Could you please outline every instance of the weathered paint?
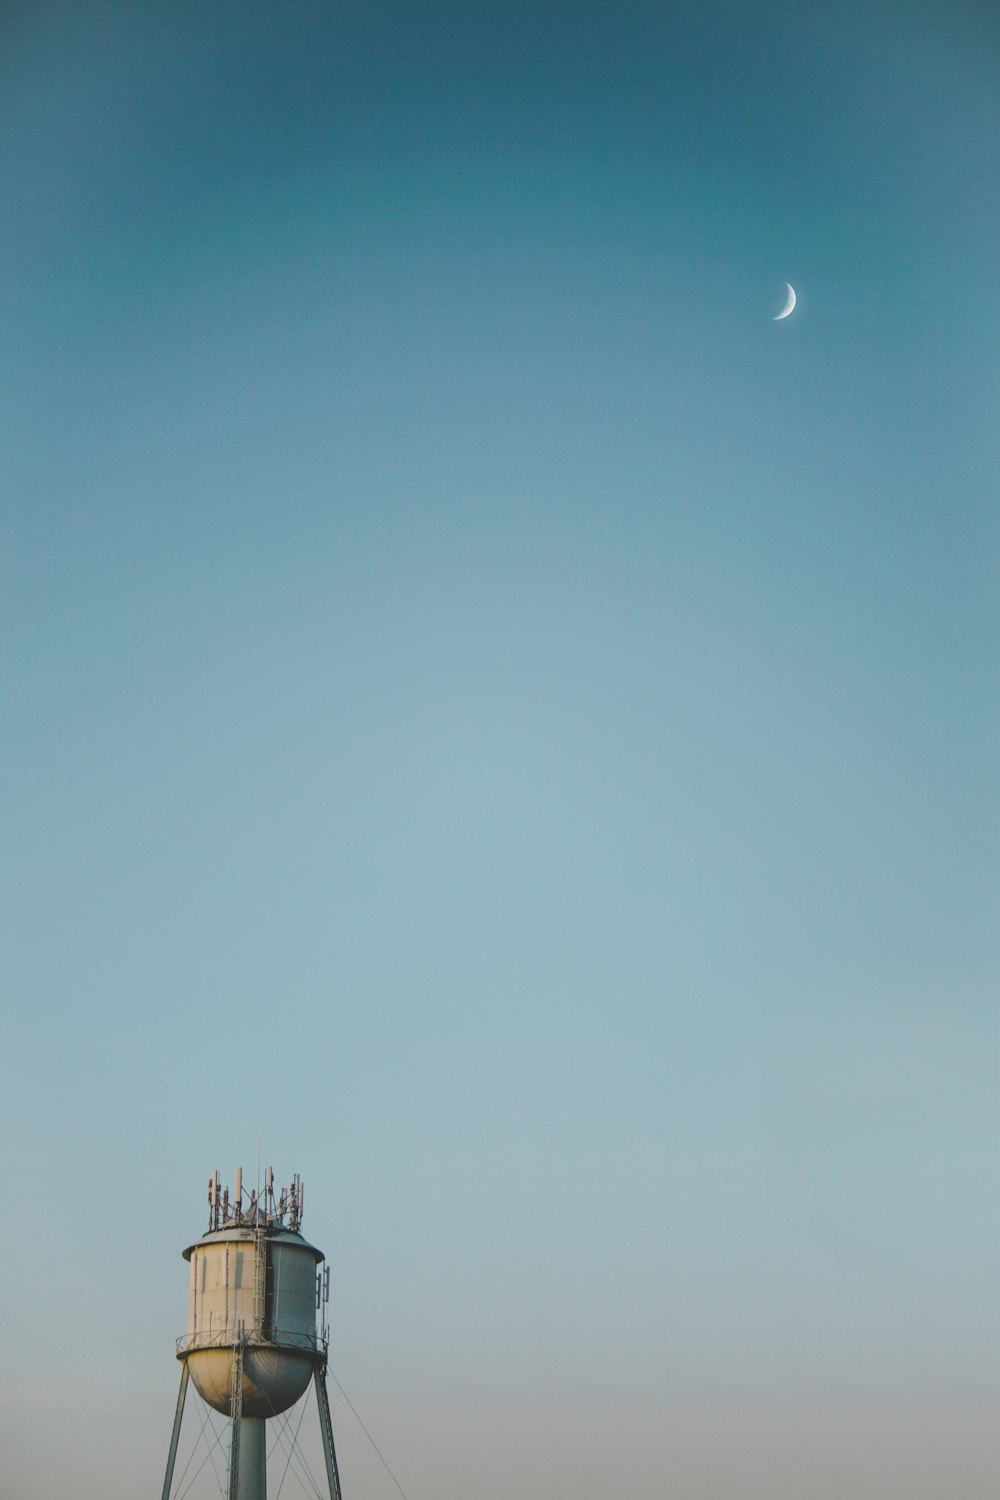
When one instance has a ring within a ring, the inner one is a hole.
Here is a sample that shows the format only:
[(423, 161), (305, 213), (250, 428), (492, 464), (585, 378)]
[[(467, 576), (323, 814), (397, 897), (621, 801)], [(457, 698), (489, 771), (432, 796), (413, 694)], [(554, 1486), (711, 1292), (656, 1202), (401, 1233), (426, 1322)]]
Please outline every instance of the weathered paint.
[(183, 1252), (191, 1262), (188, 1332), (178, 1353), (188, 1361), (192, 1379), (204, 1400), (224, 1415), (231, 1415), (234, 1345), (244, 1343), (243, 1413), (249, 1417), (271, 1417), (293, 1405), (306, 1389), (318, 1358), (315, 1275), (323, 1254), (294, 1232), (269, 1226), (265, 1239), (265, 1292), (261, 1305), (256, 1296), (256, 1242), (252, 1227), (233, 1227), (211, 1232)]

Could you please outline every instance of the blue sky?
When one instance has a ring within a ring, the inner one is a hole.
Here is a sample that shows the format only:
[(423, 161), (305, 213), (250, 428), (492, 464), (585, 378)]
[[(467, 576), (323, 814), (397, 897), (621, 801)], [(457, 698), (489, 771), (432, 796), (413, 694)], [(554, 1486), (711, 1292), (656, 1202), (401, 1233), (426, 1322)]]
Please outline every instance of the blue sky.
[[(130, 6), (8, 6), (0, 81), (3, 202), (0, 553), (5, 1140), (26, 1233), (8, 1244), (13, 1362), (0, 1402), (0, 1441), (23, 1500), (65, 1488), (108, 1500), (161, 1484), (185, 1313), (184, 1245), (204, 1228), (203, 1181), (264, 1157), (308, 1182), (307, 1229), (334, 1265), (334, 1367), (413, 1500), (602, 1494), (977, 1498), (996, 1489), (998, 1131), (997, 258), (998, 22), (988, 6), (591, 4)], [(335, 1409), (346, 1493), (395, 1494), (342, 1401)], [(776, 323), (788, 280), (800, 302)]]

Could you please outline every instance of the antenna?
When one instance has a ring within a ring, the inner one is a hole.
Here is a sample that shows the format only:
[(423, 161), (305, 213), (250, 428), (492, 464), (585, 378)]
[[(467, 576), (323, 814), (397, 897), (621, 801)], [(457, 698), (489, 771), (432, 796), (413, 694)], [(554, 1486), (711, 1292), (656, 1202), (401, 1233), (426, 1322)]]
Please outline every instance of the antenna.
[(208, 1200), (210, 1208), (209, 1219), (209, 1230), (218, 1228), (219, 1210), (219, 1175), (216, 1169), (208, 1181)]

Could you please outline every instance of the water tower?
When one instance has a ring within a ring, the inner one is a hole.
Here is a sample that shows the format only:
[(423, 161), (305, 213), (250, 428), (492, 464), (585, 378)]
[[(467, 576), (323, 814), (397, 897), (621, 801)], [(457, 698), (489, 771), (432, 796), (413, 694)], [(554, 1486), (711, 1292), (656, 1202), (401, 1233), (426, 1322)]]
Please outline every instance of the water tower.
[(234, 1193), (220, 1187), (218, 1171), (208, 1183), (209, 1222), (206, 1234), (182, 1252), (190, 1266), (188, 1332), (176, 1342), (181, 1377), (162, 1495), (169, 1500), (189, 1378), (207, 1404), (230, 1419), (227, 1500), (266, 1500), (266, 1422), (298, 1402), (312, 1380), (317, 1398), (331, 1500), (341, 1500), (326, 1380), (328, 1332), (329, 1269), (321, 1252), (301, 1235), (304, 1189), (298, 1176), (275, 1196), (272, 1169), (267, 1169), (264, 1188), (244, 1194), (241, 1169), (236, 1172)]

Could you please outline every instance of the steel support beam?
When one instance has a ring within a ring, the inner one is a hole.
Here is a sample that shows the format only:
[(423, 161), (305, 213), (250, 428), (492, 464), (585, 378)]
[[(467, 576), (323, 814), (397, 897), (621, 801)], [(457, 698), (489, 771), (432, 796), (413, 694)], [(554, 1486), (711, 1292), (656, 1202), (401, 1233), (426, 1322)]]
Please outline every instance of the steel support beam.
[(161, 1500), (169, 1500), (173, 1479), (173, 1475), (189, 1377), (188, 1362), (183, 1359), (180, 1383), (163, 1487)]
[(325, 1456), (330, 1500), (342, 1500), (334, 1442), (332, 1423), (324, 1368), (317, 1365), (314, 1372), (314, 1377)]

